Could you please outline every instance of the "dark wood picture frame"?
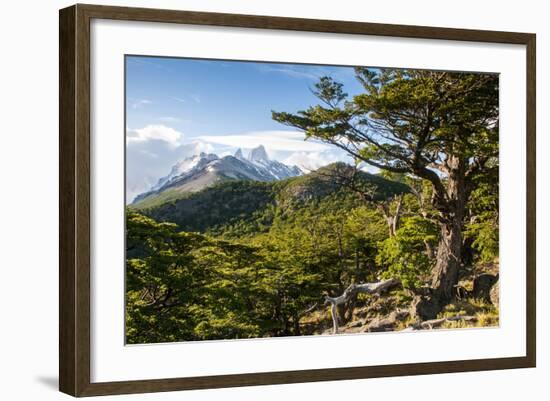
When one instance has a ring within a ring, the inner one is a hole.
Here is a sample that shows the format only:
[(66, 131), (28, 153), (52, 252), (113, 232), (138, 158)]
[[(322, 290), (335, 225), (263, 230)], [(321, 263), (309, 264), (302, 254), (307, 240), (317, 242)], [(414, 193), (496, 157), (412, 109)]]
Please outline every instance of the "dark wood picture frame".
[[(75, 396), (84, 396), (181, 390), (367, 378), (502, 369), (535, 367), (536, 362), (535, 213), (535, 123), (536, 117), (535, 60), (536, 34), (396, 25), (228, 14), (86, 5), (79, 4), (60, 10), (59, 19), (60, 69), (59, 73), (60, 91), (59, 116), (60, 131), (59, 210), (60, 221), (59, 364), (59, 391)], [(515, 44), (526, 45), (526, 100), (527, 185), (526, 270), (526, 356), (517, 357), (358, 367), (289, 371), (182, 378), (91, 383), (90, 376), (90, 150), (90, 22), (93, 18), (119, 20), (156, 22), (333, 33)]]

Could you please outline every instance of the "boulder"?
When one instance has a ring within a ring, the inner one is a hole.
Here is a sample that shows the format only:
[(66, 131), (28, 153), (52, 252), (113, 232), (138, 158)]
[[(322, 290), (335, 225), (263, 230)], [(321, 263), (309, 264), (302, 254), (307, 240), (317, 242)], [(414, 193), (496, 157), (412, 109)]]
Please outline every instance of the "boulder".
[(474, 279), (473, 284), (473, 289), (472, 294), (474, 298), (483, 300), (486, 302), (490, 302), (490, 293), (492, 288), (498, 280), (498, 275), (494, 275), (486, 273), (478, 276)]
[(364, 332), (372, 332), (393, 331), (397, 322), (403, 320), (409, 315), (409, 311), (403, 310), (397, 310), (392, 312), (389, 316), (385, 317), (376, 317), (365, 327)]
[(438, 301), (434, 297), (428, 296), (416, 296), (413, 300), (411, 304), (410, 311), (410, 315), (420, 321), (435, 319), (437, 315), (441, 310), (441, 306)]

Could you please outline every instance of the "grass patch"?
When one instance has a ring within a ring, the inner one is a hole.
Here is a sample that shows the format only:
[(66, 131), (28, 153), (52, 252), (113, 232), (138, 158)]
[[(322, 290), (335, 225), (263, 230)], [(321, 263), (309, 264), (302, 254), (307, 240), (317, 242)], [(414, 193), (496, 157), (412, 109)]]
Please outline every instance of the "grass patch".
[(472, 299), (460, 300), (446, 306), (442, 312), (438, 316), (438, 318), (449, 317), (460, 315), (476, 316), (476, 321), (464, 321), (462, 320), (445, 322), (441, 327), (449, 329), (479, 327), (487, 327), (498, 326), (499, 322), (499, 310), (493, 305), (480, 300)]

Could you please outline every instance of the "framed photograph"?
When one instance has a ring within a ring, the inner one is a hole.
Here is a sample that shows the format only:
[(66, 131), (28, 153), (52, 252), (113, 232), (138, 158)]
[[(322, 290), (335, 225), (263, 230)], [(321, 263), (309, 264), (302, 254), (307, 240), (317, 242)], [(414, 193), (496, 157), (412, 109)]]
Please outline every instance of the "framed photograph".
[(535, 34), (85, 5), (76, 5), (60, 11), (60, 391), (75, 396), (86, 396), (535, 367)]

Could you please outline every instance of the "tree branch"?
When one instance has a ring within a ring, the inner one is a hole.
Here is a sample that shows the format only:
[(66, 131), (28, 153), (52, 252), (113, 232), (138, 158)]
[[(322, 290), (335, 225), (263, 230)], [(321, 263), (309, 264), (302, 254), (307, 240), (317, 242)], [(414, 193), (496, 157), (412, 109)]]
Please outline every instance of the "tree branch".
[(400, 281), (396, 279), (390, 279), (372, 283), (356, 284), (350, 284), (340, 296), (334, 297), (325, 296), (325, 304), (331, 304), (331, 312), (333, 323), (333, 334), (338, 334), (338, 311), (337, 306), (342, 305), (354, 298), (360, 293), (370, 294), (371, 295), (380, 293), (398, 285)]

